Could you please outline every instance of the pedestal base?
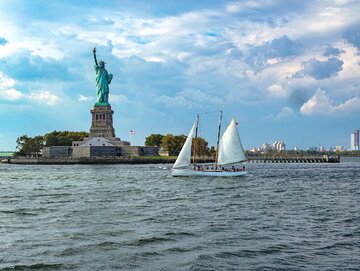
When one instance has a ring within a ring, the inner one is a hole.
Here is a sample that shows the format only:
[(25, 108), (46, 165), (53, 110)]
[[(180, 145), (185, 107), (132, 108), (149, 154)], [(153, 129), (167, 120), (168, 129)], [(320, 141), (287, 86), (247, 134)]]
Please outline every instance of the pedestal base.
[(94, 108), (90, 111), (92, 115), (92, 123), (89, 136), (92, 137), (96, 137), (115, 138), (115, 130), (113, 127), (113, 115), (114, 111), (112, 110), (110, 105), (108, 106), (94, 106)]

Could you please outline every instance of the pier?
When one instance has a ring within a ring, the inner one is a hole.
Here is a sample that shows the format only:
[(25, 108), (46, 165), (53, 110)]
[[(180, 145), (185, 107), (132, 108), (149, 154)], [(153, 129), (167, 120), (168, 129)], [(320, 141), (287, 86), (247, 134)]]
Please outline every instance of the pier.
[(340, 163), (340, 156), (306, 156), (302, 157), (247, 157), (248, 162), (251, 163)]

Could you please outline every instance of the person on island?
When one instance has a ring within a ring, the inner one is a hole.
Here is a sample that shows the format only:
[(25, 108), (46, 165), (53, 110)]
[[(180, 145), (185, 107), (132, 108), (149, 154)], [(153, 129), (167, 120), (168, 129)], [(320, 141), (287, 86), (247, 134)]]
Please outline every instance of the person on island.
[(97, 62), (96, 53), (96, 47), (95, 49), (94, 47), (93, 52), (95, 63), (94, 67), (96, 72), (96, 88), (97, 102), (96, 104), (105, 106), (109, 104), (108, 102), (109, 92), (109, 85), (113, 79), (113, 75), (108, 73), (106, 69), (105, 68), (105, 62), (101, 61)]

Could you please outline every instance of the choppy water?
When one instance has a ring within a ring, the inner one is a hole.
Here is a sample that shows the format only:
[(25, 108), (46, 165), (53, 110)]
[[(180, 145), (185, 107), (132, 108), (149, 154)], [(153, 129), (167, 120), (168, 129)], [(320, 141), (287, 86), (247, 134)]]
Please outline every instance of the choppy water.
[(156, 165), (118, 165), (32, 166), (0, 165), (0, 269), (7, 270), (360, 270), (360, 163), (342, 163), (338, 164), (249, 164), (250, 175), (244, 178), (172, 178), (169, 171), (161, 169)]

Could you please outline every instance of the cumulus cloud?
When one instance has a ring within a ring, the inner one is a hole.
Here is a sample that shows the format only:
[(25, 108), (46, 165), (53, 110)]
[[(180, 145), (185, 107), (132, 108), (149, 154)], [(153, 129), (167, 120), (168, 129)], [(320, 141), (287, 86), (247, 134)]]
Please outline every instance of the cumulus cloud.
[(18, 90), (14, 88), (15, 86), (15, 80), (12, 79), (0, 72), (0, 99), (1, 99), (13, 102), (21, 99), (25, 101), (34, 101), (37, 103), (45, 104), (50, 106), (54, 106), (59, 104), (62, 100), (58, 96), (54, 94), (49, 91), (39, 90), (41, 91), (33, 91), (29, 93), (25, 93)]
[(324, 61), (321, 61), (314, 58), (309, 60), (302, 63), (302, 70), (301, 70), (294, 75), (295, 79), (297, 77), (303, 77), (308, 76), (313, 78), (317, 80), (319, 80), (331, 77), (336, 75), (343, 69), (342, 67), (344, 63), (343, 61), (335, 57), (332, 57)]
[(344, 36), (345, 41), (346, 41), (354, 46), (360, 51), (360, 25), (357, 25), (357, 26), (350, 28), (345, 32), (343, 36)]
[(283, 98), (288, 96), (288, 94), (286, 90), (280, 85), (278, 84), (272, 84), (268, 89), (269, 94), (274, 97), (279, 98)]
[(325, 51), (323, 55), (324, 56), (328, 57), (333, 56), (338, 56), (342, 53), (344, 52), (344, 51), (334, 47), (330, 46), (328, 46)]
[(226, 11), (228, 11), (230, 13), (237, 13), (243, 11), (247, 9), (251, 9), (260, 8), (267, 4), (270, 1), (262, 1), (262, 3), (258, 2), (260, 1), (256, 1), (250, 0), (252, 1), (233, 2), (230, 3), (226, 5)]
[(89, 101), (94, 99), (94, 97), (90, 96), (85, 96), (80, 94), (76, 96), (78, 96), (78, 101), (83, 102)]
[(288, 119), (292, 119), (296, 117), (296, 115), (294, 111), (289, 107), (286, 106), (282, 108), (278, 114), (274, 116), (274, 115), (271, 114), (264, 118), (267, 120), (271, 120), (278, 121)]
[(121, 95), (111, 94), (109, 96), (109, 102), (114, 103), (119, 103), (123, 104), (124, 103), (128, 103), (129, 101), (129, 100), (125, 95)]
[(19, 99), (23, 97), (24, 95), (23, 93), (15, 89), (14, 90), (15, 81), (12, 79), (6, 76), (2, 73), (0, 71), (0, 98), (5, 100), (14, 101)]
[(260, 70), (269, 64), (277, 63), (287, 57), (294, 56), (298, 55), (301, 51), (303, 47), (303, 45), (290, 39), (285, 35), (280, 38), (267, 42), (262, 45), (253, 47), (250, 49), (246, 59), (247, 64), (252, 67), (256, 71)]
[(60, 98), (54, 94), (48, 91), (41, 90), (28, 93), (24, 93), (14, 88), (15, 82), (13, 79), (7, 77), (0, 73), (0, 99), (6, 100), (11, 102), (20, 100), (29, 101), (34, 101), (41, 104), (45, 104), (51, 106), (57, 105), (61, 102)]
[(32, 92), (26, 96), (30, 99), (40, 104), (45, 104), (51, 106), (57, 105), (58, 104), (62, 101), (59, 97), (52, 93), (48, 91), (44, 90), (39, 90), (41, 91)]
[(30, 51), (24, 50), (19, 50), (10, 57), (2, 58), (2, 71), (9, 76), (16, 79), (23, 80), (40, 80), (49, 81), (60, 80), (58, 81), (74, 79), (73, 75), (69, 71), (68, 67), (62, 62), (54, 59), (48, 58), (43, 58), (39, 56), (33, 55)]
[(5, 89), (3, 88), (8, 88), (14, 86), (15, 82), (12, 78), (10, 78), (5, 75), (0, 71), (0, 88)]
[(23, 93), (15, 89), (7, 89), (1, 90), (0, 88), (0, 95), (3, 99), (11, 101), (13, 101), (21, 99), (24, 95)]
[(155, 99), (159, 103), (163, 104), (167, 107), (183, 107), (190, 108), (199, 107), (201, 108), (213, 105), (220, 106), (224, 104), (223, 100), (217, 97), (212, 96), (208, 95), (200, 90), (196, 89), (186, 89), (179, 92), (173, 97), (163, 95)]
[(318, 89), (314, 95), (305, 103), (304, 103), (300, 109), (300, 112), (304, 115), (312, 116), (317, 115), (321, 115), (338, 114), (356, 111), (360, 111), (360, 97), (354, 97), (342, 103), (335, 105), (333, 100), (327, 95), (325, 91)]

